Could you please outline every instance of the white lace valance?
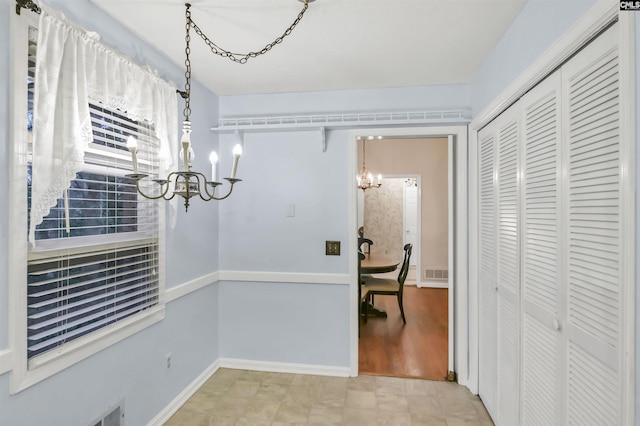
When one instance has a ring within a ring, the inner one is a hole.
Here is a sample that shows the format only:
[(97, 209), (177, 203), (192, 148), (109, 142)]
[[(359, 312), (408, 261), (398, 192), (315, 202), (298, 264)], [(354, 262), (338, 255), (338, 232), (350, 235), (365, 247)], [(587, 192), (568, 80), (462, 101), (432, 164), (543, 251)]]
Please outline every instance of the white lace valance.
[(33, 132), (32, 185), (32, 202), (29, 241), (35, 242), (35, 227), (40, 224), (82, 168), (85, 149), (92, 140), (92, 133), (88, 101), (99, 102), (108, 107), (117, 108), (133, 120), (146, 120), (153, 123), (161, 144), (161, 175), (165, 174), (171, 167), (177, 151), (178, 135), (177, 100), (176, 87), (160, 78), (154, 73), (134, 63), (129, 59), (101, 44), (96, 33), (89, 32), (69, 22), (64, 15), (41, 4), (36, 61)]

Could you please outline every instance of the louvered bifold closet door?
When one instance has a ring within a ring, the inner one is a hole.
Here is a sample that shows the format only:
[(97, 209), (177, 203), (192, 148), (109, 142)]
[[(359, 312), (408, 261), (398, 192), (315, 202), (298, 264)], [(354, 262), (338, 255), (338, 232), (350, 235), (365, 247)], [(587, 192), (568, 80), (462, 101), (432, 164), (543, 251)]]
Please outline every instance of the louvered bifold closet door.
[(567, 123), (564, 136), (567, 153), (568, 246), (567, 251), (567, 370), (567, 416), (564, 424), (583, 425), (621, 425), (621, 384), (627, 379), (622, 376), (622, 310), (621, 241), (620, 164), (618, 52), (617, 48), (618, 26), (615, 25), (586, 47), (562, 68), (563, 84), (563, 120)]
[(497, 372), (497, 318), (496, 247), (495, 153), (495, 126), (491, 124), (479, 131), (478, 139), (479, 143), (479, 219), (479, 339), (479, 393), (485, 406), (493, 418), (497, 418), (496, 408)]
[(561, 112), (560, 108), (561, 86), (561, 75), (559, 70), (548, 77), (522, 98), (522, 206), (522, 361), (522, 424), (536, 426), (561, 424), (562, 394), (561, 379), (563, 351), (561, 328), (562, 296), (560, 259), (561, 249), (561, 204), (560, 177), (561, 163), (560, 148)]
[(519, 318), (520, 314), (519, 239), (519, 200), (518, 179), (520, 132), (520, 101), (508, 109), (496, 119), (497, 135), (497, 176), (496, 180), (497, 198), (497, 323), (497, 366), (497, 407), (499, 423), (503, 425), (514, 425), (519, 423), (519, 371), (520, 341)]

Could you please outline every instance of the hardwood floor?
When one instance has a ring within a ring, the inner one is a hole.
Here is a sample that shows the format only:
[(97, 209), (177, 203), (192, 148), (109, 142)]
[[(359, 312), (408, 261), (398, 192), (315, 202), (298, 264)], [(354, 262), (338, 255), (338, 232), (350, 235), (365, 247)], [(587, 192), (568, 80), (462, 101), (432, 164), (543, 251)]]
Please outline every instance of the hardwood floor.
[(407, 323), (403, 325), (396, 298), (392, 296), (375, 296), (375, 306), (388, 312), (387, 318), (369, 318), (367, 323), (361, 322), (359, 345), (359, 370), (361, 374), (367, 374), (435, 380), (445, 380), (448, 364), (448, 314), (447, 289), (419, 288), (412, 286), (404, 286), (404, 309)]

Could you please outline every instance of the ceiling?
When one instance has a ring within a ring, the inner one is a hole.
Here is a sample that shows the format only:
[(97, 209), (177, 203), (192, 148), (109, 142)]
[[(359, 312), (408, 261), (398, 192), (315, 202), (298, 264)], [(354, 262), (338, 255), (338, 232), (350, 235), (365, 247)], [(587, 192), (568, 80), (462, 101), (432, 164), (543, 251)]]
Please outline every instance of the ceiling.
[[(219, 95), (229, 95), (401, 87), (447, 84), (468, 83), (485, 58), (520, 11), (526, 0), (317, 0), (310, 3), (305, 15), (291, 35), (264, 55), (251, 59), (242, 65), (213, 54), (198, 35), (191, 31), (191, 59), (193, 76)], [(191, 0), (192, 19), (213, 42), (226, 49), (243, 53), (259, 50), (282, 34), (298, 15), (304, 5), (298, 0)], [(183, 68), (185, 58), (185, 6), (182, 0), (90, 0), (96, 5)], [(185, 82), (174, 82), (180, 86)]]

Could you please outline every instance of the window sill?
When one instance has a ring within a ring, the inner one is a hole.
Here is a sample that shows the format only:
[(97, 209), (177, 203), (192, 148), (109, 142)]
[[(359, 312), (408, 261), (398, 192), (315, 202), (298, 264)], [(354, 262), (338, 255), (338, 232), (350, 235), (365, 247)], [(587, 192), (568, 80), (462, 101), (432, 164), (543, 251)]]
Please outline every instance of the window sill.
[(14, 370), (11, 381), (11, 394), (15, 394), (79, 362), (164, 319), (165, 315), (165, 307), (163, 303), (140, 314), (124, 320), (110, 327), (106, 327), (81, 339), (71, 342), (56, 349), (35, 357), (27, 362), (27, 370), (23, 372)]

